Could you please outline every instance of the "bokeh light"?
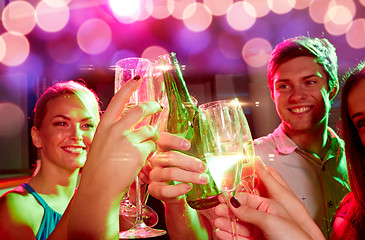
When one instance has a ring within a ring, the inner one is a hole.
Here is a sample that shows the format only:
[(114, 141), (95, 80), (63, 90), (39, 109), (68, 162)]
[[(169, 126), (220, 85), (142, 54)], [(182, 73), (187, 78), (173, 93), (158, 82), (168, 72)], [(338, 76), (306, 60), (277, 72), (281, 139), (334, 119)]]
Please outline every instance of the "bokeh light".
[(48, 5), (56, 7), (60, 7), (66, 5), (64, 4), (68, 5), (72, 0), (41, 0), (47, 3)]
[(173, 11), (174, 6), (174, 2), (165, 0), (164, 1), (146, 0), (146, 5), (147, 9), (150, 13), (151, 17), (158, 19), (162, 19), (166, 18), (170, 16), (172, 11)]
[(23, 1), (13, 1), (7, 5), (4, 9), (2, 13), (2, 21), (4, 26), (7, 31), (12, 32), (16, 32), (25, 35), (32, 31), (36, 24), (35, 17), (35, 10), (32, 5), (27, 2)]
[(280, 14), (284, 14), (289, 12), (294, 8), (296, 0), (268, 0), (268, 4), (271, 10), (275, 13)]
[(56, 32), (61, 30), (65, 27), (68, 22), (70, 16), (70, 12), (68, 7), (66, 3), (62, 1), (59, 1), (57, 5), (51, 5), (44, 1), (40, 1), (42, 2), (39, 2), (36, 8), (36, 21), (39, 27), (45, 31), (48, 32)]
[(24, 126), (25, 120), (25, 115), (21, 108), (18, 106), (12, 103), (8, 102), (0, 102), (0, 136), (5, 137), (12, 137), (16, 135), (21, 131)]
[(299, 10), (303, 9), (308, 8), (313, 0), (296, 0), (294, 7), (294, 8)]
[(270, 12), (270, 7), (269, 9), (268, 1), (266, 0), (246, 0), (245, 2), (249, 3), (253, 6), (256, 11), (256, 16), (257, 18), (265, 16)]
[(0, 63), (4, 57), (6, 53), (6, 44), (2, 36), (0, 34)]
[(186, 7), (194, 3), (196, 3), (196, 0), (182, 0), (178, 1), (170, 0), (174, 2), (174, 6), (173, 10), (171, 14), (174, 18), (181, 20), (183, 19), (183, 14), (185, 10)]
[(361, 48), (365, 48), (365, 20), (364, 18), (360, 18), (355, 20), (354, 20), (346, 34), (346, 39), (349, 45), (354, 48), (357, 49)]
[(168, 52), (165, 48), (160, 46), (154, 45), (149, 47), (144, 50), (141, 57), (144, 58), (146, 58), (152, 61), (153, 61), (157, 60), (158, 56), (163, 55), (168, 53)]
[[(357, 10), (356, 7), (355, 2), (352, 0), (332, 0), (329, 5), (329, 9), (334, 8), (337, 10), (335, 12), (339, 11), (340, 12), (344, 10), (342, 9), (348, 9), (345, 11), (349, 11), (352, 19), (355, 15)], [(336, 23), (343, 23), (344, 21), (343, 17), (340, 17), (339, 15), (337, 16), (341, 18), (339, 19), (337, 19), (333, 18), (332, 21), (337, 22), (335, 21), (340, 21)], [(359, 10), (361, 11), (360, 8)], [(334, 16), (336, 15), (331, 15)]]
[(361, 5), (365, 7), (365, 0), (360, 0), (358, 1), (362, 4)]
[(198, 32), (206, 30), (210, 25), (212, 21), (212, 15), (210, 11), (204, 4), (200, 3), (194, 3), (188, 6), (187, 6), (184, 12), (183, 17), (184, 17), (183, 21), (186, 27), (192, 31)]
[(129, 24), (133, 23), (137, 21), (142, 21), (147, 19), (150, 17), (153, 10), (153, 2), (152, 4), (150, 0), (137, 0), (133, 1), (123, 0), (124, 1), (116, 0), (110, 0), (110, 8), (112, 8), (112, 10), (116, 19), (120, 22), (125, 24)]
[(340, 5), (336, 5), (334, 6), (329, 8), (325, 17), (325, 21), (324, 25), (326, 29), (330, 34), (335, 35), (340, 35), (345, 34), (352, 21), (353, 17), (349, 9), (344, 6)]
[(242, 57), (247, 64), (252, 67), (262, 67), (266, 65), (267, 65), (272, 49), (272, 46), (270, 42), (265, 39), (261, 38), (255, 38), (250, 40), (246, 43), (242, 49)]
[(28, 39), (24, 36), (18, 33), (11, 33), (7, 32), (1, 35), (1, 36), (5, 43), (6, 48), (4, 57), (2, 59), (2, 63), (8, 66), (15, 66), (19, 65), (25, 61), (29, 54), (30, 49), (30, 45)]
[(137, 19), (138, 21), (142, 21), (147, 19), (151, 16), (151, 12), (152, 12), (148, 4), (149, 4), (148, 1), (150, 0), (140, 0), (141, 2), (141, 4), (139, 8), (139, 15)]
[(204, 4), (209, 8), (212, 14), (216, 16), (220, 16), (226, 14), (228, 10), (233, 3), (233, 0), (218, 0), (220, 1), (214, 0), (204, 0)]
[(77, 41), (80, 49), (89, 54), (99, 54), (106, 50), (109, 45), (110, 45), (112, 36), (112, 32), (108, 24), (103, 21), (99, 19), (89, 19), (82, 24), (78, 30), (77, 35)]
[(132, 0), (134, 1), (126, 0), (109, 0), (109, 4), (111, 9), (114, 14), (114, 15), (118, 16), (127, 17), (135, 15), (140, 7), (140, 1), (138, 0)]
[(238, 31), (246, 30), (250, 28), (255, 22), (256, 18), (256, 13), (255, 9), (250, 3), (246, 2), (239, 1), (239, 2), (234, 3), (229, 10), (226, 15), (226, 18), (229, 25), (234, 29)]
[(350, 11), (349, 9), (344, 6), (340, 5), (335, 5), (337, 6), (330, 7), (325, 17), (325, 21), (331, 21), (335, 24), (341, 25), (349, 23), (353, 19), (353, 15)]
[(313, 21), (314, 21), (317, 23), (321, 23), (321, 24), (325, 22), (325, 18), (328, 8), (329, 8), (330, 0), (315, 0), (317, 1), (312, 1), (309, 7), (309, 14)]

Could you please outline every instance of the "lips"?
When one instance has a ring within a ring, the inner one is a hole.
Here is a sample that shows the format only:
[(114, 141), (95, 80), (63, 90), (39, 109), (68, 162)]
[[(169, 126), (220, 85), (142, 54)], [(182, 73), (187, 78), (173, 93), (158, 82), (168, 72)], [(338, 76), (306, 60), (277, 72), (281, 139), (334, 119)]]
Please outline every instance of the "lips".
[(83, 153), (86, 149), (86, 147), (78, 146), (69, 146), (65, 147), (62, 147), (63, 150), (69, 153), (75, 154), (79, 154)]
[(312, 108), (308, 106), (302, 106), (304, 107), (299, 107), (291, 108), (288, 110), (294, 113), (298, 113), (298, 114), (307, 112)]

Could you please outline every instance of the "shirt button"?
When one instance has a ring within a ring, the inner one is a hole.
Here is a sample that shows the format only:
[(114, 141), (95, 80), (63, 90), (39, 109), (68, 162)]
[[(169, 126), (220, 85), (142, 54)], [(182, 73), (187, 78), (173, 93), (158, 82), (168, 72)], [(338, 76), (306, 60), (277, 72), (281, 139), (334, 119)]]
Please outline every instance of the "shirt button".
[(328, 207), (331, 208), (334, 206), (333, 202), (331, 201), (328, 202)]

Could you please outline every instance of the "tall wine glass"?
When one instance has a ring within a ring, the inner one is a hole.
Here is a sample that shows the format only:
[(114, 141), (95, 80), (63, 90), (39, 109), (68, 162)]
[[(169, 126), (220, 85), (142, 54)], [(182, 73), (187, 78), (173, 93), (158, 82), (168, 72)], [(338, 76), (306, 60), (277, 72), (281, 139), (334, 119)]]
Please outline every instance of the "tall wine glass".
[[(199, 124), (200, 128), (204, 155), (210, 172), (215, 182), (225, 196), (226, 201), (229, 196), (235, 196), (243, 172), (250, 175), (245, 177), (250, 178), (254, 171), (252, 163), (252, 157), (248, 153), (252, 154), (251, 148), (252, 146), (252, 140), (249, 128), (242, 109), (237, 99), (232, 100), (226, 100), (207, 103), (199, 106), (200, 111)], [(232, 226), (233, 238), (238, 239), (236, 228), (236, 222), (233, 218), (231, 222)]]
[[(139, 58), (127, 58), (119, 60), (116, 64), (115, 73), (115, 92), (119, 90), (124, 84), (132, 78), (138, 75), (143, 79), (140, 86), (131, 96), (125, 107), (125, 111), (128, 111), (132, 108), (142, 103), (150, 101), (154, 101), (163, 96), (161, 93), (163, 84), (158, 81), (158, 78), (153, 78), (154, 70), (154, 64), (147, 59)], [(143, 216), (139, 178), (138, 174), (135, 180), (136, 186), (136, 203), (137, 217), (131, 229), (119, 233), (119, 239), (123, 239), (146, 238), (160, 236), (166, 234), (165, 230), (154, 229), (146, 225), (143, 220)], [(146, 118), (139, 123), (136, 128), (149, 124), (153, 125), (158, 115), (154, 115)]]

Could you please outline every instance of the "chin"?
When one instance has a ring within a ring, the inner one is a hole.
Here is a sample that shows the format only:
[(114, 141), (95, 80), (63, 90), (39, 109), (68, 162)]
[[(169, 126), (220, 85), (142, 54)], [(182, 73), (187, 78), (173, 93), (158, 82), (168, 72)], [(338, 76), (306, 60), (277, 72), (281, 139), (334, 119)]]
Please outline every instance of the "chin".
[(77, 160), (76, 158), (74, 162), (76, 167), (79, 168), (83, 167), (84, 166), (86, 162), (86, 158), (78, 158)]

